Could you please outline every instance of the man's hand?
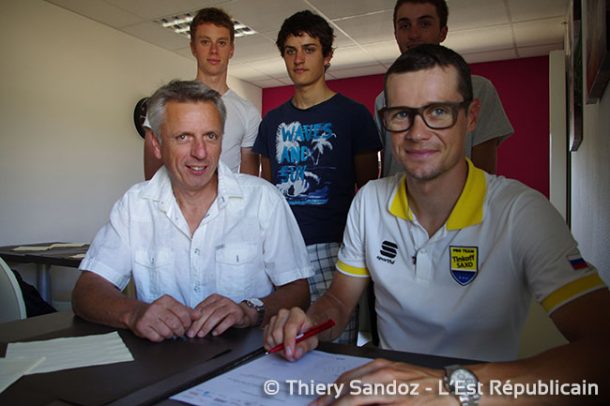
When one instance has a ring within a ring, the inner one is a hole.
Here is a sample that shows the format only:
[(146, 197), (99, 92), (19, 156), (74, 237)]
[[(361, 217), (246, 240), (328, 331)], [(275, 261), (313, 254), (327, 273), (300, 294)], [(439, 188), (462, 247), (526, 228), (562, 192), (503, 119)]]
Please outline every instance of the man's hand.
[(159, 342), (175, 336), (183, 336), (187, 330), (199, 316), (198, 312), (184, 305), (168, 295), (164, 295), (150, 304), (141, 302), (136, 306), (127, 323), (129, 329), (139, 336), (155, 342)]
[(289, 310), (281, 309), (276, 316), (273, 316), (265, 328), (264, 333), (264, 347), (268, 350), (279, 344), (284, 343), (284, 349), (281, 354), (285, 358), (290, 361), (295, 361), (301, 358), (307, 352), (312, 350), (318, 346), (318, 336), (311, 337), (297, 344), (296, 341), (296, 336), (313, 326), (314, 324), (299, 307), (295, 307)]
[[(312, 404), (316, 406), (331, 405), (359, 405), (374, 404), (415, 405), (428, 404), (454, 406), (459, 404), (456, 398), (449, 394), (440, 394), (439, 390), (443, 387), (443, 371), (398, 362), (394, 362), (383, 359), (378, 359), (362, 366), (346, 372), (339, 377), (336, 382), (344, 385), (341, 395), (336, 401), (332, 396), (324, 396)], [(389, 395), (379, 388), (371, 394), (355, 394), (357, 388), (373, 387), (374, 384), (401, 386), (404, 391), (408, 391), (410, 395)]]
[(212, 294), (194, 308), (200, 313), (199, 319), (194, 321), (186, 333), (188, 337), (203, 337), (211, 332), (214, 336), (219, 335), (231, 327), (248, 327), (253, 323), (248, 316), (244, 307), (228, 298), (218, 294)]

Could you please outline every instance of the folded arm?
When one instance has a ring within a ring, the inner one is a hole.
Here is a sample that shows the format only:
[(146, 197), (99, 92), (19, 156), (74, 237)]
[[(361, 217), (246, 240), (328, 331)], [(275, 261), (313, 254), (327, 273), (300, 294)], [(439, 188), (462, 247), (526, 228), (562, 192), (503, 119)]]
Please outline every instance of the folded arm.
[(499, 142), (499, 138), (495, 138), (474, 146), (473, 146), (471, 156), (473, 164), (477, 167), (491, 174), (496, 174), (497, 166), (497, 150)]
[(360, 188), (370, 180), (377, 179), (379, 176), (379, 170), (378, 151), (369, 151), (355, 155), (354, 159), (356, 182), (357, 187)]
[(259, 155), (252, 151), (252, 148), (248, 147), (242, 147), (240, 151), (241, 156), (239, 172), (259, 177), (260, 164)]

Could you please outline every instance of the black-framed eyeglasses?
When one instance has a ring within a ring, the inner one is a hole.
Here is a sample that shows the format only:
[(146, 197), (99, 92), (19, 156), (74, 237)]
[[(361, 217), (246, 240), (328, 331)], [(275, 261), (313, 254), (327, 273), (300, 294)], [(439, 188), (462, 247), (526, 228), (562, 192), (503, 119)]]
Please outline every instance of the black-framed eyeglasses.
[(460, 108), (465, 108), (470, 104), (471, 100), (465, 100), (461, 102), (436, 102), (417, 108), (402, 106), (390, 107), (386, 107), (379, 110), (378, 114), (385, 129), (390, 132), (401, 132), (409, 130), (413, 124), (416, 115), (420, 115), (427, 126), (432, 129), (446, 129), (455, 125)]

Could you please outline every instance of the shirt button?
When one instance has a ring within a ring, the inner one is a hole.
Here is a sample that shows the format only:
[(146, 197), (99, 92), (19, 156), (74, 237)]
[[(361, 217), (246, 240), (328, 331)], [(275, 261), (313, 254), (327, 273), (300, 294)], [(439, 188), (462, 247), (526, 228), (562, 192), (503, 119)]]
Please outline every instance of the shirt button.
[(197, 247), (194, 251), (195, 254), (198, 255), (199, 255), (200, 251)]
[(194, 291), (198, 293), (200, 291), (200, 287), (201, 286), (197, 285), (194, 287)]

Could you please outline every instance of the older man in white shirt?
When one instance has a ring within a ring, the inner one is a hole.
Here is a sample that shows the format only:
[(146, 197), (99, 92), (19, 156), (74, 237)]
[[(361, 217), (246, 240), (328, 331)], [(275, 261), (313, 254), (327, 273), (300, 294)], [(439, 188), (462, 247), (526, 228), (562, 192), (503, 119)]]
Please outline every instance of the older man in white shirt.
[[(88, 320), (131, 330), (139, 336), (158, 341), (175, 336), (202, 337), (208, 334), (218, 335), (230, 327), (256, 326), (265, 322), (282, 307), (307, 306), (309, 302), (307, 278), (312, 275), (304, 243), (295, 220), (284, 198), (273, 186), (256, 177), (232, 173), (219, 159), (226, 111), (219, 94), (197, 81), (174, 81), (159, 89), (149, 100), (149, 117), (154, 135), (154, 153), (165, 164), (150, 181), (134, 185), (113, 207), (109, 221), (98, 233), (80, 267), (82, 272), (73, 293), (74, 313)], [(135, 281), (137, 300), (120, 293), (131, 278)]]

